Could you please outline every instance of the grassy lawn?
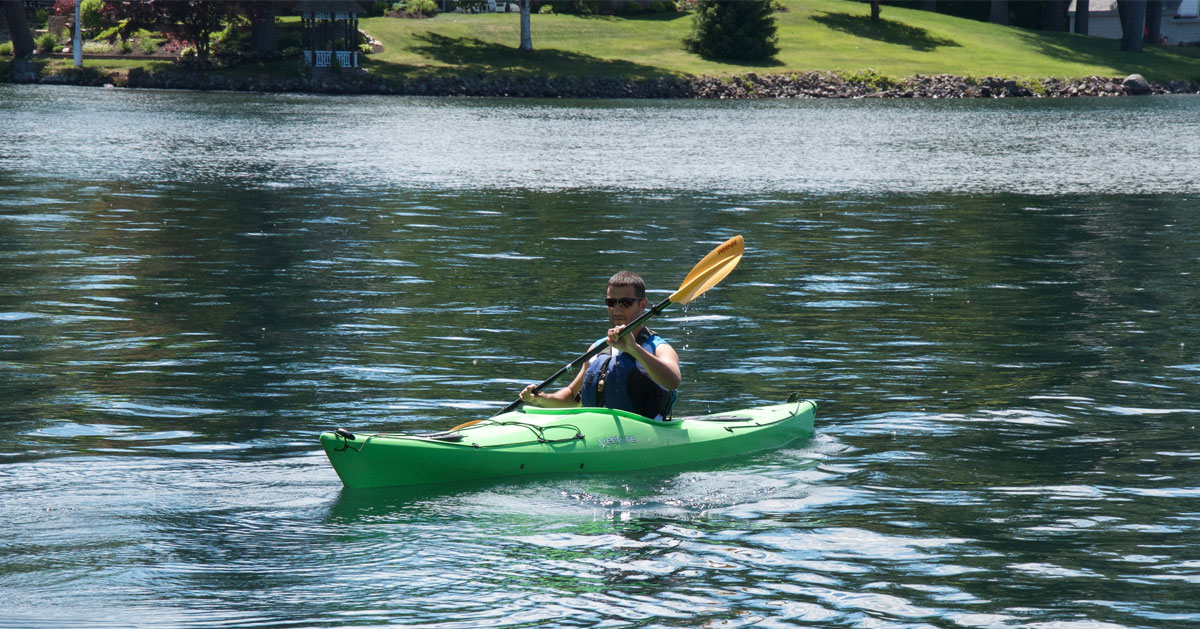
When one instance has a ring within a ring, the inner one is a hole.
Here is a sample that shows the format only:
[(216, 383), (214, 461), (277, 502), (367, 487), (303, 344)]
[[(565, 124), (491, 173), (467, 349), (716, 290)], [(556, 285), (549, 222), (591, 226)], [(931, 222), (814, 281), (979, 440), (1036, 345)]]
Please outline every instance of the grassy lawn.
[(1200, 79), (1200, 47), (1149, 47), (1141, 53), (1121, 53), (1118, 41), (1065, 34), (1017, 29), (916, 10), (884, 6), (883, 22), (871, 23), (868, 5), (847, 0), (784, 0), (790, 11), (776, 14), (781, 52), (774, 63), (746, 65), (704, 60), (683, 50), (681, 42), (692, 26), (691, 14), (647, 14), (636, 17), (537, 15), (531, 17), (534, 52), (525, 54), (515, 49), (519, 41), (519, 14), (442, 14), (427, 20), (373, 18), (361, 20), (362, 29), (385, 44), (385, 52), (370, 56), (367, 67), (381, 75), (506, 73), (559, 76), (572, 75), (651, 77), (692, 74), (724, 76), (748, 72), (773, 73), (814, 70), (856, 72), (869, 68), (897, 79), (919, 74), (952, 74), (964, 76), (1008, 76), (1032, 78), (1128, 75), (1137, 71), (1152, 80)]
[[(473, 14), (447, 13), (428, 19), (365, 18), (359, 26), (384, 44), (385, 51), (368, 56), (364, 64), (372, 74), (388, 78), (493, 74), (524, 76), (597, 76), (641, 78), (693, 75), (728, 76), (750, 72), (781, 73), (822, 70), (856, 73), (869, 68), (897, 80), (915, 75), (950, 74), (969, 77), (1000, 76), (1033, 79), (1142, 74), (1151, 80), (1200, 80), (1200, 47), (1148, 47), (1140, 53), (1120, 52), (1118, 41), (1005, 27), (933, 13), (885, 6), (881, 22), (870, 21), (868, 4), (846, 0), (783, 0), (789, 11), (776, 14), (781, 52), (773, 62), (747, 65), (706, 60), (682, 50), (682, 39), (692, 29), (692, 14), (665, 13), (622, 16), (535, 15), (531, 17), (534, 52), (519, 52), (519, 13)], [(231, 76), (296, 76), (297, 65), (290, 62), (249, 64), (218, 72)], [(136, 66), (152, 71), (168, 68), (170, 62), (158, 61), (87, 59), (84, 66), (102, 73), (125, 72)], [(45, 60), (45, 73), (71, 68), (70, 60)], [(298, 45), (298, 17), (284, 17), (284, 32), (291, 32)], [(0, 72), (6, 72), (10, 57), (0, 58)]]
[[(106, 59), (88, 59), (85, 53), (84, 58), (84, 68), (106, 74), (114, 72), (123, 73), (138, 67), (144, 68), (148, 71), (156, 71), (165, 70), (173, 67), (174, 63), (169, 60)], [(52, 74), (70, 70), (74, 67), (72, 58), (45, 58), (41, 65), (43, 74)]]

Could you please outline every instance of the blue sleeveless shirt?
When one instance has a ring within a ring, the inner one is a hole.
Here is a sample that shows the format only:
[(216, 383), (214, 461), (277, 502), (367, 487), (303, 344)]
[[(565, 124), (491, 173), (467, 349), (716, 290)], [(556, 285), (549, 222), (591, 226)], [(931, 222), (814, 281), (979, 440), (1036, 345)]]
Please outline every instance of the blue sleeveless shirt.
[[(607, 351), (594, 357), (585, 372), (580, 400), (583, 407), (604, 407), (628, 411), (650, 418), (667, 417), (675, 398), (675, 392), (665, 389), (653, 381), (634, 357), (607, 347)], [(652, 332), (645, 331), (638, 336), (638, 343), (652, 355), (660, 345), (667, 343), (663, 338)], [(592, 347), (607, 341), (603, 338), (594, 343)]]

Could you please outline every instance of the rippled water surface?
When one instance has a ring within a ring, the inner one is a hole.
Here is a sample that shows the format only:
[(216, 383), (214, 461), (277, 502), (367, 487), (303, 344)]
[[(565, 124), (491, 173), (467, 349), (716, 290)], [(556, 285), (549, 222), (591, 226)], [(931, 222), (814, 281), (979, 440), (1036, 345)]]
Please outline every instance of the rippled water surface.
[[(1193, 97), (1070, 101), (738, 103), (439, 100), (146, 92), (0, 85), (0, 421), (9, 438), (0, 447), (0, 626), (315, 626), (434, 625), (982, 627), (1172, 627), (1200, 625), (1200, 339), (1200, 183), (1200, 99)], [(680, 413), (694, 414), (775, 402), (797, 390), (820, 401), (815, 438), (737, 461), (632, 474), (539, 478), (437, 488), (343, 491), (315, 438), (338, 425), (355, 430), (443, 429), (496, 411), (525, 383), (543, 379), (603, 333), (602, 283), (619, 266), (641, 270), (659, 300), (717, 243), (742, 233), (748, 254), (731, 277), (686, 309), (667, 310), (655, 325), (684, 358)]]

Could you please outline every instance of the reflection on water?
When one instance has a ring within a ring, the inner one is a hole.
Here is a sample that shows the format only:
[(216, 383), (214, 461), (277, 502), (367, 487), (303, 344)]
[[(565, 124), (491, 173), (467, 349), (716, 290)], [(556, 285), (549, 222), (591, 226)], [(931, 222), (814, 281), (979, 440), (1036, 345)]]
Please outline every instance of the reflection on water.
[[(0, 449), (1, 517), (13, 532), (0, 543), (1, 624), (20, 626), (334, 626), (388, 624), (728, 625), (1170, 627), (1194, 624), (1200, 498), (1195, 427), (1199, 418), (1196, 191), (1157, 162), (1102, 157), (1079, 127), (1123, 134), (1131, 102), (821, 104), (555, 103), (116, 92), (0, 86), (0, 109), (17, 121), (0, 141), (0, 415), (10, 437)], [(748, 253), (734, 275), (686, 309), (667, 310), (653, 326), (681, 350), (685, 380), (678, 412), (692, 414), (780, 400), (796, 389), (821, 402), (815, 439), (743, 460), (622, 476), (590, 475), (426, 488), (344, 492), (314, 440), (322, 429), (446, 428), (502, 407), (522, 384), (544, 378), (601, 334), (603, 282), (618, 265), (641, 269), (658, 299), (669, 293), (699, 258), (735, 232), (745, 235)], [(1152, 99), (1138, 112), (1159, 124), (1194, 125), (1197, 99)], [(928, 135), (928, 124), (1006, 130), (964, 157), (964, 138)], [(727, 128), (762, 140), (750, 146), (710, 130)], [(1196, 172), (1196, 155), (1182, 146), (1176, 164)], [(54, 159), (45, 146), (63, 146), (79, 159)]]
[[(700, 192), (912, 193), (943, 192), (1057, 194), (1146, 194), (1195, 192), (1200, 144), (1184, 140), (1200, 136), (1200, 100), (1193, 96), (1105, 99), (909, 100), (712, 102), (708, 101), (585, 101), (347, 97), (226, 93), (192, 94), (150, 90), (120, 90), (99, 94), (80, 88), (0, 85), (0, 116), (9, 120), (0, 169), (28, 175), (51, 173), (80, 182), (130, 181), (132, 194), (156, 194), (157, 185), (184, 182), (218, 186), (231, 183), (241, 189), (318, 188), (309, 202), (339, 204), (346, 188), (363, 188), (377, 195), (383, 189), (492, 190), (495, 194), (474, 204), (481, 211), (512, 208), (508, 190), (688, 190)], [(191, 187), (171, 195), (190, 196)]]

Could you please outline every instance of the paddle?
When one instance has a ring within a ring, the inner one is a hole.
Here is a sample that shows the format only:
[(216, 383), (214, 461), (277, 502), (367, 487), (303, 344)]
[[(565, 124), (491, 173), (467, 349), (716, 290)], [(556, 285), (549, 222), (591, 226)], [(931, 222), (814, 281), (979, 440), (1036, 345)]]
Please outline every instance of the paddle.
[[(738, 264), (744, 252), (744, 238), (739, 235), (730, 239), (713, 250), (694, 266), (691, 271), (683, 281), (678, 290), (624, 327), (617, 338), (621, 338), (638, 329), (647, 321), (660, 313), (671, 303), (682, 305), (689, 303), (725, 278)], [(563, 375), (573, 370), (606, 348), (608, 343), (599, 343), (588, 351), (560, 369), (553, 375), (535, 387), (534, 394), (540, 392)], [(518, 399), (499, 411), (496, 415), (511, 411), (521, 405), (522, 401)]]

